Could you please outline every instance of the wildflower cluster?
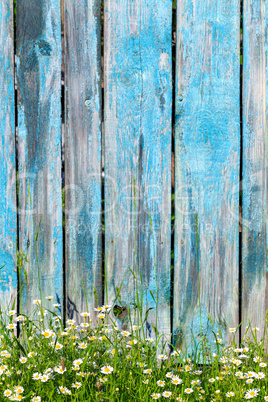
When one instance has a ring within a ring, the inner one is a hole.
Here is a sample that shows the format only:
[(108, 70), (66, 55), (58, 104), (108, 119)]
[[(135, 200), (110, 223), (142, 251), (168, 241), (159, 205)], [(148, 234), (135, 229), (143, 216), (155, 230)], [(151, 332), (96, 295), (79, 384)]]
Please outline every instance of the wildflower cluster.
[[(225, 347), (220, 333), (216, 337), (217, 352), (208, 356), (209, 365), (201, 365), (201, 361), (164, 341), (160, 336), (146, 334), (140, 322), (132, 323), (129, 316), (128, 324), (119, 328), (110, 313), (111, 304), (95, 308), (95, 316), (91, 318), (89, 312), (85, 311), (75, 318), (68, 319), (65, 326), (59, 313), (59, 303), (45, 309), (39, 300), (34, 300), (35, 310), (32, 317), (21, 315), (17, 316), (14, 310), (1, 315), (0, 376), (0, 400), (13, 401), (28, 400), (33, 402), (50, 401), (133, 401), (148, 401), (158, 399), (176, 401), (238, 401), (251, 399), (268, 401), (267, 382), (267, 368), (263, 340), (257, 341), (258, 328), (252, 328), (253, 340), (246, 338), (238, 348), (234, 340), (233, 345)], [(236, 329), (230, 327), (230, 333), (235, 335)], [(48, 295), (46, 303), (50, 303), (52, 298)]]

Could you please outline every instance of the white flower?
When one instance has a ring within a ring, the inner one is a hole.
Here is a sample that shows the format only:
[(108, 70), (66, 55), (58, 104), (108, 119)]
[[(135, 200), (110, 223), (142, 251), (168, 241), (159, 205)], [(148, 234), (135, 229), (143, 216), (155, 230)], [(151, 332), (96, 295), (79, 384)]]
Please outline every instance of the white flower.
[(8, 313), (9, 316), (12, 316), (16, 314), (16, 311), (14, 310), (10, 310)]
[(48, 311), (46, 310), (41, 310), (43, 311), (39, 311), (38, 314), (39, 316), (43, 314), (44, 316), (48, 314)]
[(21, 357), (19, 360), (20, 362), (24, 364), (25, 363), (27, 362), (27, 358), (25, 357)]
[(190, 394), (194, 391), (193, 390), (192, 388), (186, 388), (184, 391), (184, 393), (189, 394)]
[(226, 398), (227, 396), (228, 398), (233, 396), (236, 394), (233, 392), (227, 392), (226, 394)]
[(229, 328), (229, 332), (232, 333), (236, 332), (236, 328)]
[(126, 337), (130, 336), (130, 332), (126, 331), (122, 331), (121, 334), (122, 336)]
[(163, 397), (168, 398), (173, 394), (169, 391), (164, 391), (162, 394)]
[(208, 380), (210, 383), (214, 383), (216, 381), (214, 380), (216, 379), (212, 378)]
[(41, 381), (42, 382), (47, 382), (49, 379), (50, 378), (49, 375), (45, 374), (43, 376), (42, 374)]
[(81, 382), (77, 382), (76, 380), (76, 382), (72, 384), (72, 387), (77, 389), (81, 387), (82, 383), (81, 385)]
[(89, 324), (85, 322), (86, 323), (82, 323), (79, 325), (83, 328), (85, 328), (89, 327)]
[(172, 379), (172, 384), (177, 385), (184, 383), (182, 382), (184, 381), (177, 376), (174, 376)]
[(83, 362), (83, 360), (81, 359), (76, 359), (78, 360), (74, 360), (73, 364), (75, 367), (79, 367), (79, 364), (80, 366)]
[(41, 300), (37, 299), (35, 299), (34, 301), (33, 299), (33, 304), (41, 305), (39, 304), (41, 304)]
[(260, 328), (257, 327), (253, 328), (254, 333), (255, 332), (258, 332), (260, 330), (258, 329)]
[(50, 301), (52, 300), (53, 296), (46, 296), (46, 299)]
[(265, 378), (265, 374), (262, 372), (257, 372), (259, 373), (255, 374), (255, 377), (259, 379), (261, 379)]
[(12, 391), (8, 389), (4, 391), (4, 396), (9, 397), (12, 395)]
[(42, 335), (46, 338), (50, 338), (52, 335), (53, 334), (51, 330), (49, 329), (45, 329), (45, 331), (42, 331)]
[(165, 381), (159, 380), (158, 379), (157, 384), (158, 386), (163, 387), (165, 386)]
[(31, 401), (34, 402), (41, 402), (41, 397), (40, 396), (36, 396), (34, 397), (33, 397)]
[(114, 370), (113, 367), (112, 367), (108, 365), (101, 367), (101, 368), (100, 370), (102, 374), (111, 374), (113, 371)]
[(150, 396), (154, 399), (159, 399), (161, 396), (161, 394), (157, 393), (155, 393)]
[(160, 360), (164, 360), (163, 361), (168, 359), (168, 356), (163, 354), (159, 354), (161, 355), (158, 355), (158, 359)]
[(15, 325), (14, 324), (10, 324), (5, 327), (10, 330), (11, 330), (15, 328)]
[(258, 396), (258, 394), (259, 390), (257, 389), (251, 389), (247, 391), (245, 397), (246, 399), (250, 399), (254, 397)]
[(34, 380), (38, 380), (41, 379), (41, 374), (37, 372), (35, 373), (34, 373), (32, 377)]
[(166, 377), (169, 378), (173, 378), (173, 373), (172, 372), (168, 372), (167, 374), (166, 372)]
[(89, 317), (90, 315), (90, 313), (86, 312), (82, 312), (80, 315), (83, 317)]
[(174, 350), (171, 354), (171, 356), (176, 357), (181, 353), (181, 351), (177, 352), (179, 351)]

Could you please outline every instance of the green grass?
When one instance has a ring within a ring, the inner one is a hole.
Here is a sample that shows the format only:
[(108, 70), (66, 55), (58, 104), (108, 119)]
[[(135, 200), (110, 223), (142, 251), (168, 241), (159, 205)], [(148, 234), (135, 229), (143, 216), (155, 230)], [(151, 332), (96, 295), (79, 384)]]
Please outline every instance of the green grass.
[[(65, 329), (58, 313), (58, 306), (46, 298), (43, 302), (35, 301), (33, 313), (29, 316), (17, 316), (14, 310), (2, 312), (0, 324), (1, 329), (0, 366), (0, 400), (47, 401), (150, 401), (154, 399), (188, 401), (243, 401), (250, 389), (255, 394), (254, 400), (268, 400), (266, 355), (264, 353), (264, 338), (260, 339), (259, 330), (249, 327), (239, 349), (235, 342), (235, 331), (232, 345), (223, 345), (221, 341), (217, 342), (217, 355), (206, 355), (208, 364), (200, 365), (200, 353), (194, 362), (184, 351), (172, 349), (167, 340), (160, 351), (161, 337), (154, 334), (149, 338), (144, 337), (144, 319), (140, 310), (140, 327), (135, 326), (137, 319), (133, 320), (129, 312), (127, 331), (123, 331), (117, 328), (114, 313), (110, 306), (101, 306), (92, 321), (86, 313), (79, 324), (69, 320)], [(20, 325), (19, 338), (15, 337), (15, 329)], [(11, 397), (3, 396), (11, 391)]]

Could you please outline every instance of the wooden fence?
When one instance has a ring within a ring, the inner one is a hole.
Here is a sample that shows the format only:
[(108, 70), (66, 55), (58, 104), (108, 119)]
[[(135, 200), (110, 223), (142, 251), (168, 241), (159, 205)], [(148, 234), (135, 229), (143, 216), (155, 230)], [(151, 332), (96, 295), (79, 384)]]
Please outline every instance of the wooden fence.
[[(267, 83), (268, 73), (267, 5), (265, 0), (177, 0), (176, 8), (173, 0), (104, 0), (103, 9), (101, 0), (66, 1), (54, 0), (17, 0), (15, 10), (12, 0), (0, 0), (0, 139), (0, 220), (1, 224), (0, 241), (0, 296), (2, 309), (20, 293), (18, 308), (25, 313), (32, 310), (32, 300), (50, 295), (67, 310), (65, 316), (79, 320), (79, 312), (89, 309), (94, 317), (94, 306), (105, 301), (112, 302), (122, 281), (121, 306), (132, 302), (142, 283), (144, 310), (153, 306), (157, 296), (158, 329), (162, 333), (173, 332), (175, 344), (179, 345), (181, 338), (200, 334), (200, 321), (204, 332), (212, 331), (211, 317), (216, 333), (221, 330), (224, 341), (230, 338), (229, 327), (235, 327), (243, 320), (242, 332), (250, 318), (253, 325), (263, 328), (268, 301), (267, 276), (267, 214), (268, 188)], [(151, 310), (146, 321), (149, 336), (155, 323), (155, 310)], [(174, 164), (175, 179), (172, 187), (172, 168)], [(136, 280), (128, 268), (139, 275)]]

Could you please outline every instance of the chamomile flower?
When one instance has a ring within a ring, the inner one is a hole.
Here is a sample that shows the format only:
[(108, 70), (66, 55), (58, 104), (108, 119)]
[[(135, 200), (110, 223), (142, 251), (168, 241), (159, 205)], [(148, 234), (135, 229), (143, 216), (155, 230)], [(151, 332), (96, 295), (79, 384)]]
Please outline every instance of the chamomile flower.
[(268, 401), (268, 396), (264, 396), (264, 400), (267, 401)]
[(41, 402), (41, 397), (40, 396), (36, 396), (32, 398), (31, 401), (34, 402)]
[(257, 356), (253, 358), (253, 361), (256, 362), (261, 362), (261, 357)]
[(120, 334), (124, 337), (126, 337), (130, 336), (130, 332), (126, 331), (122, 331)]
[(193, 390), (192, 388), (186, 388), (184, 391), (184, 393), (189, 394), (190, 394), (194, 391)]
[(80, 342), (78, 348), (81, 349), (86, 349), (87, 347), (87, 343), (82, 342), (81, 344)]
[(38, 380), (41, 379), (41, 374), (37, 372), (33, 374), (32, 377), (34, 380)]
[(266, 367), (268, 365), (266, 363), (262, 362), (258, 365), (261, 367)]
[(226, 397), (229, 397), (227, 398), (235, 396), (235, 393), (233, 392), (228, 392), (226, 393)]
[(90, 313), (88, 312), (83, 312), (80, 314), (82, 317), (86, 317), (85, 318), (90, 316)]
[(14, 310), (10, 310), (8, 313), (9, 316), (12, 316), (16, 314), (16, 311)]
[(254, 379), (252, 378), (250, 378), (246, 380), (247, 385), (248, 384), (252, 384), (254, 381)]
[(8, 325), (5, 327), (9, 330), (11, 330), (15, 328), (15, 325), (12, 323)]
[(173, 378), (173, 373), (172, 372), (168, 372), (167, 374), (166, 372), (166, 377), (169, 378)]
[(18, 394), (22, 394), (24, 392), (24, 388), (21, 386), (15, 386), (14, 389), (15, 393)]
[(103, 308), (101, 307), (96, 307), (98, 308), (94, 308), (94, 311), (98, 312), (102, 312), (103, 310)]
[(165, 381), (159, 380), (158, 379), (157, 384), (158, 386), (163, 387), (165, 386)]
[(58, 366), (54, 368), (54, 371), (58, 373), (59, 374), (64, 374), (65, 371), (66, 373), (66, 368), (63, 368), (62, 366)]
[(214, 380), (216, 379), (212, 378), (208, 380), (210, 383), (214, 383), (216, 381)]
[(157, 393), (155, 393), (151, 395), (152, 399), (159, 399), (161, 396), (161, 394)]
[(12, 391), (8, 389), (6, 390), (5, 390), (3, 394), (5, 395), (3, 396), (10, 397), (12, 395)]
[(258, 327), (254, 327), (253, 330), (254, 332), (258, 332), (259, 330), (259, 328)]
[(80, 323), (80, 325), (82, 328), (86, 328), (89, 327), (89, 323), (83, 322), (85, 323)]
[(35, 299), (34, 301), (33, 299), (33, 304), (37, 305), (41, 305), (41, 300), (37, 299)]
[(168, 359), (168, 356), (163, 354), (159, 354), (161, 355), (158, 355), (157, 359), (158, 357), (158, 359), (163, 361)]
[(257, 379), (261, 379), (265, 378), (265, 374), (263, 372), (259, 372), (255, 374), (255, 376)]
[(168, 391), (164, 391), (162, 394), (163, 397), (168, 398), (172, 395), (172, 392)]
[(112, 367), (108, 365), (101, 367), (101, 368), (100, 370), (102, 374), (111, 374), (113, 371), (114, 370), (113, 367)]
[(22, 357), (18, 360), (23, 364), (25, 364), (27, 362), (27, 358), (26, 357)]
[(50, 378), (51, 377), (47, 374), (45, 374), (41, 376), (41, 382), (47, 382)]
[(52, 331), (49, 329), (44, 329), (46, 330), (42, 331), (42, 336), (43, 334), (44, 338), (50, 338), (52, 335)]
[(258, 390), (256, 389), (251, 389), (247, 391), (245, 397), (246, 399), (250, 399), (254, 397), (258, 396)]
[(171, 379), (172, 384), (177, 385), (184, 383), (182, 382), (184, 381), (177, 376), (173, 376), (172, 381)]
[(229, 332), (231, 333), (235, 333), (236, 332), (236, 328), (229, 328)]
[(143, 369), (143, 374), (151, 374), (152, 372), (152, 370), (150, 369), (145, 369), (144, 371)]
[(142, 382), (147, 385), (149, 382), (148, 378), (147, 380), (143, 380)]
[(105, 314), (101, 312), (102, 313), (99, 313), (97, 317), (100, 319), (105, 319)]
[(83, 362), (83, 360), (81, 359), (77, 359), (73, 361), (73, 364), (75, 367), (79, 367)]
[(72, 384), (72, 387), (77, 389), (81, 387), (82, 383), (81, 382), (77, 382), (76, 380), (76, 382)]

